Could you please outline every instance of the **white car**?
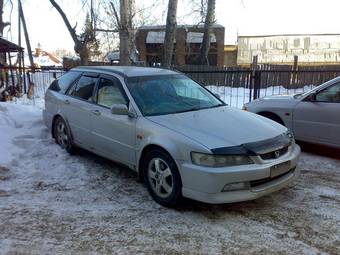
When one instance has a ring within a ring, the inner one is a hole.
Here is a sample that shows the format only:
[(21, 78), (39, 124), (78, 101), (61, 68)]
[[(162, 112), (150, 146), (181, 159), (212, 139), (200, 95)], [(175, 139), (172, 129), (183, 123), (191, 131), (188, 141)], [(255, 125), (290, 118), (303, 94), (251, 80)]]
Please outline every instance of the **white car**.
[(158, 68), (124, 67), (79, 67), (71, 70), (52, 83), (45, 95), (45, 109), (43, 113), (44, 120), (56, 142), (70, 153), (74, 152), (76, 147), (80, 147), (112, 160), (119, 162), (138, 172), (140, 179), (144, 181), (152, 197), (159, 203), (166, 206), (174, 206), (182, 196), (209, 203), (224, 203), (254, 199), (269, 194), (286, 186), (298, 176), (299, 171), (297, 167), (300, 150), (289, 131), (285, 127), (265, 118), (229, 107), (206, 89), (184, 75), (173, 71)]
[(340, 148), (340, 76), (319, 86), (308, 92), (301, 94), (264, 97), (244, 105), (243, 109), (264, 116), (277, 122), (285, 126), (292, 131), (296, 139), (298, 140)]

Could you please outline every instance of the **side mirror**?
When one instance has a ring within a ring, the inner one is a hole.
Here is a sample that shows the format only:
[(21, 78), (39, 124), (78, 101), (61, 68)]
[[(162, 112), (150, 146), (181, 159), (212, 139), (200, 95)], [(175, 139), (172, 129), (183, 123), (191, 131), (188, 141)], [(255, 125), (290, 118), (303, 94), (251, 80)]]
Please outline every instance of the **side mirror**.
[(111, 112), (112, 114), (121, 115), (127, 115), (132, 118), (136, 118), (137, 116), (137, 115), (133, 109), (133, 107), (130, 111), (129, 108), (124, 104), (113, 104), (111, 107)]
[(111, 112), (112, 114), (121, 115), (128, 115), (129, 111), (128, 112), (128, 107), (124, 104), (113, 104), (111, 107)]
[(308, 98), (310, 100), (308, 101), (315, 102), (316, 101), (316, 97), (317, 93), (315, 92), (314, 92), (310, 94)]

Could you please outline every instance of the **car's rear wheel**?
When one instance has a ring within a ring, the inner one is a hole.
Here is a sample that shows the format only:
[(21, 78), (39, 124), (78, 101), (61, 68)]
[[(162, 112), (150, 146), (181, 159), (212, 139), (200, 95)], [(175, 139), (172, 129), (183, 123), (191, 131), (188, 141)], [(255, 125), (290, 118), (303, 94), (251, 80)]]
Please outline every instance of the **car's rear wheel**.
[(164, 206), (170, 207), (174, 206), (178, 203), (181, 198), (181, 187), (182, 189), (181, 179), (176, 164), (172, 158), (167, 153), (160, 150), (155, 150), (148, 153), (145, 158), (143, 166), (144, 176), (144, 180), (150, 194), (156, 202)]
[(70, 131), (67, 126), (65, 121), (60, 117), (56, 117), (58, 118), (55, 120), (53, 129), (54, 133), (54, 137), (57, 144), (58, 144), (69, 153), (72, 154), (74, 154), (75, 150), (75, 146), (73, 144), (72, 139), (70, 133)]

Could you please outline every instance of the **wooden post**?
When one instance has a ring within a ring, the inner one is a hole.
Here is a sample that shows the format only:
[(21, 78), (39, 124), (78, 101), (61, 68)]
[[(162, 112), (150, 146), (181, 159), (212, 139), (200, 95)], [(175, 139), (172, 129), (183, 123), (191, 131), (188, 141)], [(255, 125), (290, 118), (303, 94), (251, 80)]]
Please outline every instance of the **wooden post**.
[[(19, 11), (19, 15), (20, 14), (23, 27), (26, 41), (27, 49), (29, 57), (30, 62), (30, 66), (32, 70), (32, 74), (33, 73), (35, 72), (35, 68), (33, 58), (31, 47), (26, 24), (24, 14), (22, 7), (21, 0), (18, 0)], [(34, 83), (32, 82), (30, 82), (30, 78), (28, 75), (29, 80), (28, 89), (28, 98), (32, 98), (33, 95), (33, 101), (34, 99)]]
[(21, 0), (18, 0), (19, 14), (21, 16), (21, 20), (23, 27), (26, 41), (27, 49), (29, 57), (30, 63), (33, 72), (34, 74), (34, 64), (32, 52), (29, 38), (28, 33), (28, 32), (25, 20), (24, 13), (22, 7)]
[(8, 49), (8, 53), (9, 65), (9, 70), (11, 75), (11, 79), (13, 88), (11, 89), (15, 88), (15, 84), (13, 72), (13, 68), (11, 59), (10, 50), (11, 49)]
[[(23, 52), (20, 50), (17, 57), (18, 58), (19, 70), (19, 75), (18, 84), (19, 88), (18, 88), (20, 93), (24, 92), (23, 91), (23, 69), (22, 71), (23, 63), (22, 64), (23, 56)], [(18, 13), (18, 44), (21, 49), (21, 17), (19, 11)]]
[(25, 95), (27, 92), (27, 87), (25, 73), (25, 65), (24, 56), (24, 52), (21, 52), (22, 61), (23, 69), (23, 76), (24, 90)]

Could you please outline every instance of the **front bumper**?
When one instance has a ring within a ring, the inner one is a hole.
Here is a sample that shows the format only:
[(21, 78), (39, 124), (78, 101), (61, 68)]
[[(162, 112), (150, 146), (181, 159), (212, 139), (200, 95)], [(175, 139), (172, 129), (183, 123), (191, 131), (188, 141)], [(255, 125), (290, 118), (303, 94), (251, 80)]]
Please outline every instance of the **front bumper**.
[[(289, 150), (287, 154), (275, 160), (262, 160), (258, 157), (254, 158), (255, 164), (232, 167), (218, 168), (209, 168), (195, 165), (185, 162), (179, 162), (183, 186), (182, 191), (183, 196), (189, 198), (200, 201), (213, 204), (237, 202), (255, 199), (286, 187), (298, 177), (300, 171), (297, 165), (300, 153), (300, 147), (295, 144)], [(226, 184), (244, 182), (249, 183), (249, 187), (245, 189), (233, 191), (222, 191)], [(276, 165), (280, 164), (286, 162), (290, 162), (286, 166), (285, 172), (275, 177), (271, 178), (271, 168)]]

